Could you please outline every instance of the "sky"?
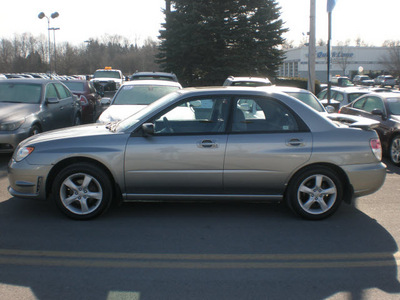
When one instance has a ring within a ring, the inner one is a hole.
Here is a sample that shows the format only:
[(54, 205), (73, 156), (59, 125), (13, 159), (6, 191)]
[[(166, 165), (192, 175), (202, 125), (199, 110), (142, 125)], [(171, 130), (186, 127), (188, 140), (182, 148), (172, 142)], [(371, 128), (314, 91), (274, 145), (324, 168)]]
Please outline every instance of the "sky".
[[(0, 12), (0, 38), (12, 38), (17, 34), (30, 33), (36, 36), (43, 35), (47, 38), (47, 18), (39, 19), (38, 14), (43, 11), (47, 17), (56, 11), (60, 14), (58, 18), (50, 19), (50, 27), (61, 28), (55, 32), (56, 43), (68, 42), (78, 45), (91, 38), (101, 38), (107, 35), (119, 35), (125, 37), (132, 43), (142, 44), (147, 38), (157, 39), (164, 17), (162, 10), (165, 6), (165, 0), (119, 0), (115, 1), (71, 0), (20, 0), (16, 1), (7, 1)], [(349, 40), (353, 45), (358, 37), (365, 43), (372, 46), (381, 46), (385, 40), (400, 40), (399, 23), (398, 19), (400, 15), (400, 0), (338, 0), (332, 14), (332, 45)], [(284, 37), (297, 45), (306, 38), (310, 27), (310, 0), (276, 0), (281, 8), (281, 17), (289, 31)], [(326, 10), (327, 0), (316, 0), (316, 41), (321, 39), (326, 42), (328, 35), (328, 15)], [(53, 39), (53, 31), (50, 38)]]

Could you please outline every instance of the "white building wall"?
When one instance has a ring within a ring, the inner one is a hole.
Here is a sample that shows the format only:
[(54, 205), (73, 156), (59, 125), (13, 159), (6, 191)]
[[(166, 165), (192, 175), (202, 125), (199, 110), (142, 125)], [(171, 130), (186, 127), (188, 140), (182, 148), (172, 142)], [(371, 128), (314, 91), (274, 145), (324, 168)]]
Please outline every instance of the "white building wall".
[[(385, 67), (380, 63), (387, 54), (388, 49), (385, 47), (366, 47), (336, 46), (331, 49), (331, 76), (340, 75), (348, 76), (351, 78), (358, 73), (359, 68), (362, 67), (364, 75), (371, 72), (378, 73), (385, 71)], [(299, 47), (301, 48), (289, 49), (285, 55), (286, 57), (282, 66), (279, 70), (279, 76), (308, 78), (308, 47)], [(316, 79), (323, 83), (327, 83), (327, 47), (316, 47), (316, 61), (315, 65)]]

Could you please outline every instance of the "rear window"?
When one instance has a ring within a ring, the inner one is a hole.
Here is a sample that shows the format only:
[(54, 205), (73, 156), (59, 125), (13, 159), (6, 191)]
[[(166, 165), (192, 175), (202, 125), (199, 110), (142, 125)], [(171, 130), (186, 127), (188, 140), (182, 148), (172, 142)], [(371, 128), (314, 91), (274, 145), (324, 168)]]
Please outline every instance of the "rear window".
[(128, 105), (126, 104), (135, 105), (147, 105), (164, 96), (179, 89), (179, 87), (175, 86), (170, 86), (148, 85), (126, 85), (121, 88), (115, 98), (112, 104), (115, 105)]
[(40, 101), (42, 90), (42, 85), (40, 84), (11, 83), (5, 82), (0, 83), (0, 102), (19, 103), (25, 103), (36, 104), (40, 103)]
[(71, 91), (80, 92), (84, 92), (84, 83), (80, 82), (64, 82), (64, 83)]
[(388, 98), (387, 101), (390, 112), (395, 115), (400, 115), (400, 98)]
[(353, 102), (356, 99), (360, 97), (366, 93), (350, 93), (352, 94), (348, 94), (348, 100), (349, 102)]

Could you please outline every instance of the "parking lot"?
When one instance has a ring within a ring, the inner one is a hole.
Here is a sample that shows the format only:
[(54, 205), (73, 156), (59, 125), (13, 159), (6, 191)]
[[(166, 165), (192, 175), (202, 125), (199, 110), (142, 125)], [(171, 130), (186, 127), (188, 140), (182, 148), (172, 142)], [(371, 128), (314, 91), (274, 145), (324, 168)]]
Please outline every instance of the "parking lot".
[(353, 206), (343, 205), (333, 217), (322, 221), (305, 221), (288, 212), (284, 205), (270, 204), (172, 203), (129, 203), (115, 208), (106, 215), (96, 220), (84, 222), (71, 221), (60, 214), (52, 204), (12, 198), (7, 191), (6, 165), (10, 155), (1, 155), (0, 160), (0, 299), (229, 299), (399, 299), (400, 287), (398, 274), (400, 231), (398, 188), (400, 169), (389, 165), (385, 185), (377, 193), (358, 199)]

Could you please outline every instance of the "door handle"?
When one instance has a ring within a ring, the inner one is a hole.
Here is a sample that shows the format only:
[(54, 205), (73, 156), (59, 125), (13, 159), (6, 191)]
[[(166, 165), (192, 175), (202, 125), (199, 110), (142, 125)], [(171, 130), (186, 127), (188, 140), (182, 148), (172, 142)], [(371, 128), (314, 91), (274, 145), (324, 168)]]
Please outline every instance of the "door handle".
[(217, 148), (218, 146), (218, 145), (215, 141), (209, 140), (203, 140), (199, 142), (198, 141), (197, 146), (200, 148)]
[(286, 143), (288, 146), (299, 147), (304, 146), (304, 143), (302, 139), (293, 138), (295, 139), (291, 139)]

